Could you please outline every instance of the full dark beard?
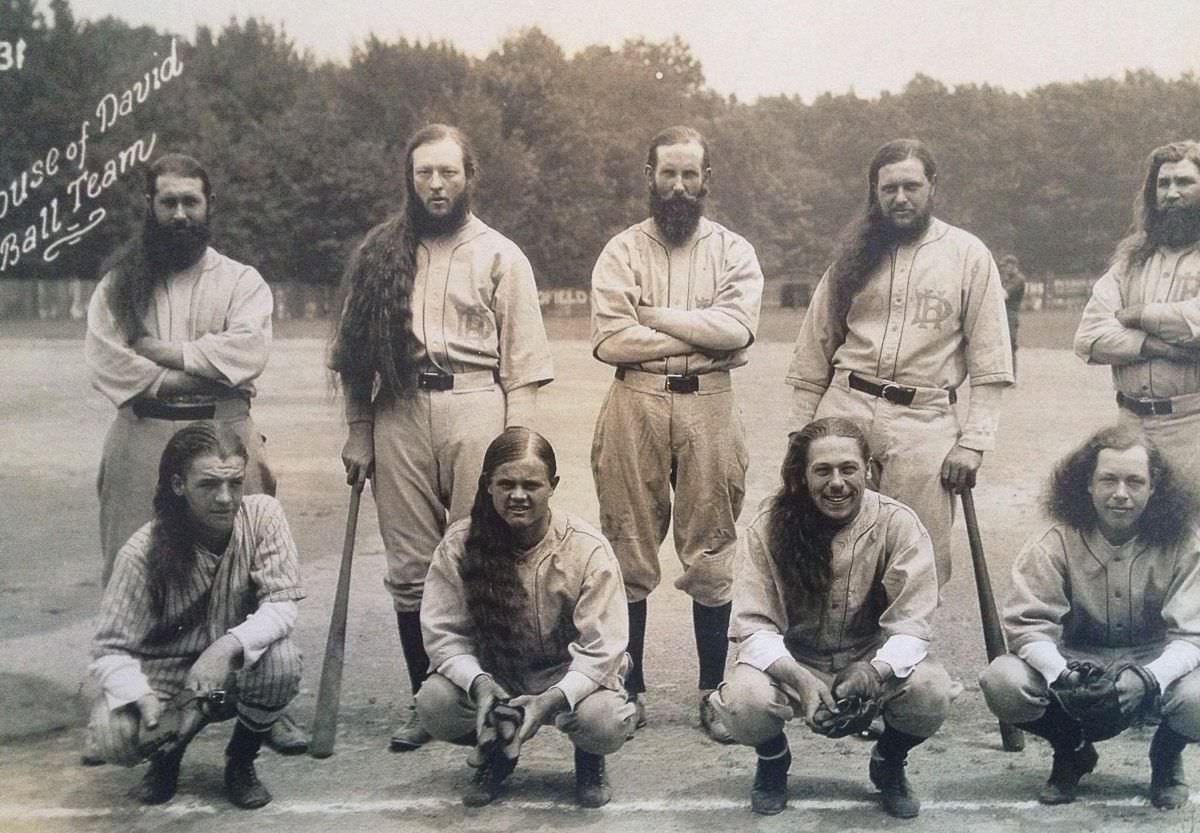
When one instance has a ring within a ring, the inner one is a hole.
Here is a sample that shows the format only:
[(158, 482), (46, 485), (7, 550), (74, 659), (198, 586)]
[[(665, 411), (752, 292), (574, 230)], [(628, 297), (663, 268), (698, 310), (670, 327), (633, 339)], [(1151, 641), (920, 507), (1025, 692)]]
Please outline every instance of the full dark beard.
[(449, 212), (442, 216), (431, 215), (419, 198), (411, 197), (413, 209), (412, 216), (413, 226), (419, 237), (436, 237), (454, 232), (462, 226), (469, 210), (469, 202), (468, 193), (465, 189), (453, 200)]
[(693, 197), (683, 194), (664, 198), (660, 196), (656, 189), (651, 188), (649, 192), (650, 208), (652, 216), (667, 243), (674, 245), (680, 245), (692, 237), (704, 212), (704, 206), (707, 189), (702, 190), (697, 196)]
[(143, 243), (147, 264), (158, 276), (184, 270), (196, 263), (203, 255), (210, 239), (210, 229), (207, 221), (198, 223), (189, 221), (183, 224), (161, 224), (151, 214), (147, 214), (143, 231)]
[(1147, 236), (1154, 245), (1170, 248), (1180, 248), (1191, 245), (1200, 239), (1200, 207), (1180, 207), (1160, 210), (1152, 227), (1147, 230)]
[(888, 242), (905, 244), (911, 243), (921, 238), (928, 229), (931, 222), (933, 207), (931, 198), (924, 211), (916, 217), (914, 223), (906, 228), (897, 226), (877, 207), (882, 223), (881, 227)]

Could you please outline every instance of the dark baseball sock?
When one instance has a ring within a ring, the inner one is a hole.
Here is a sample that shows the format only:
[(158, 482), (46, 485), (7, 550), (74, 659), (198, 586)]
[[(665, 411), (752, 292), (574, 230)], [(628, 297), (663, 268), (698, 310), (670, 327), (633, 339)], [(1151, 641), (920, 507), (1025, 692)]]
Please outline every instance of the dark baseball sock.
[(409, 612), (397, 611), (396, 615), (400, 639), (410, 681), (412, 692), (415, 696), (429, 672), (429, 659), (424, 648), (421, 632), (419, 611)]
[(1057, 702), (1052, 698), (1043, 715), (1036, 720), (1016, 725), (1017, 727), (1047, 740), (1055, 751), (1073, 751), (1080, 748), (1084, 742), (1084, 736), (1079, 723), (1065, 713)]
[(646, 689), (643, 672), (643, 660), (647, 613), (647, 600), (644, 599), (638, 602), (628, 604), (629, 632), (628, 652), (632, 661), (632, 666), (626, 680), (626, 690), (632, 694), (644, 693)]
[(723, 679), (728, 649), (728, 631), (732, 602), (713, 607), (702, 605), (693, 600), (693, 626), (699, 664), (699, 689), (706, 690), (715, 689)]
[(240, 760), (251, 759), (256, 757), (269, 730), (261, 731), (254, 731), (239, 719), (235, 723), (233, 734), (225, 750), (226, 757)]
[(1150, 751), (1150, 757), (1165, 760), (1174, 756), (1182, 751), (1191, 741), (1185, 736), (1170, 728), (1164, 721), (1159, 726), (1152, 740)]
[(781, 732), (779, 734), (755, 746), (755, 750), (759, 758), (768, 760), (782, 758), (789, 750), (788, 742), (785, 733)]
[(905, 759), (909, 751), (924, 742), (927, 738), (920, 737), (906, 733), (885, 724), (885, 729), (876, 746), (876, 750), (882, 758), (887, 760), (900, 761)]

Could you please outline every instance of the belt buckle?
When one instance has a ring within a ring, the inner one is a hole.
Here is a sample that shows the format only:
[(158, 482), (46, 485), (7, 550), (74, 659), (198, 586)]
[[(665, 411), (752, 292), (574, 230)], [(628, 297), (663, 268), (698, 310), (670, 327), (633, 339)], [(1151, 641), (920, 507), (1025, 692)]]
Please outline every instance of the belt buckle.
[(886, 400), (895, 404), (908, 404), (904, 401), (906, 390), (897, 384), (890, 382), (886, 382), (882, 385), (880, 396)]
[(418, 386), (428, 390), (443, 391), (452, 389), (454, 383), (453, 376), (430, 371), (422, 371), (418, 377)]
[(1148, 402), (1151, 415), (1170, 415), (1173, 411), (1172, 404), (1169, 399), (1155, 399)]
[(694, 393), (698, 392), (700, 386), (698, 376), (675, 374), (669, 374), (666, 378), (666, 389), (671, 392), (680, 393)]

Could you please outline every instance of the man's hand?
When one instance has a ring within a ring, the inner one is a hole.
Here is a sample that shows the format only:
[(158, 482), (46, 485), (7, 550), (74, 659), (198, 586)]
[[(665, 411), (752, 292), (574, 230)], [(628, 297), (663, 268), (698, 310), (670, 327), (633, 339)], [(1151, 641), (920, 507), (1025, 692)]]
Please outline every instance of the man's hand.
[(184, 370), (183, 353), (182, 345), (149, 336), (143, 336), (133, 343), (131, 347), (135, 353), (161, 366), (178, 370)]
[(789, 656), (778, 659), (767, 668), (766, 672), (782, 689), (790, 698), (800, 704), (800, 709), (806, 722), (811, 728), (814, 724), (813, 718), (818, 708), (823, 705), (832, 712), (835, 708), (835, 700), (828, 686), (793, 658)]
[(982, 452), (967, 448), (956, 444), (944, 459), (941, 469), (941, 479), (944, 486), (952, 492), (961, 494), (967, 490), (974, 487), (976, 480), (976, 473), (981, 465), (983, 457)]
[(136, 701), (136, 707), (140, 715), (139, 726), (140, 731), (144, 733), (157, 728), (162, 711), (162, 706), (155, 693), (151, 692), (144, 695)]
[(198, 695), (204, 696), (217, 689), (223, 689), (229, 673), (237, 668), (243, 655), (242, 645), (236, 637), (230, 634), (226, 634), (209, 646), (198, 658), (189, 671), (185, 683), (185, 688), (192, 690)]
[(229, 395), (231, 387), (222, 383), (205, 377), (190, 374), (181, 370), (169, 369), (165, 374), (158, 390), (158, 398), (167, 399), (185, 396), (200, 395), (223, 398)]
[(1116, 678), (1115, 685), (1121, 710), (1124, 713), (1131, 713), (1141, 707), (1147, 693), (1147, 689), (1143, 678), (1131, 669), (1126, 669)]
[(1139, 304), (1120, 308), (1115, 314), (1119, 323), (1128, 328), (1137, 329), (1142, 329), (1141, 320), (1144, 305)]
[(519, 731), (519, 739), (523, 743), (533, 737), (542, 726), (552, 722), (557, 715), (569, 707), (565, 694), (558, 687), (552, 687), (539, 695), (523, 695), (510, 700), (510, 706), (524, 708), (525, 717)]
[(348, 436), (341, 455), (347, 474), (347, 484), (352, 485), (362, 482), (373, 475), (374, 455), (373, 422), (354, 422), (349, 425)]
[(868, 662), (861, 661), (852, 663), (840, 671), (835, 678), (832, 687), (832, 694), (835, 699), (839, 699), (855, 696), (872, 701), (878, 700), (882, 687), (882, 676), (875, 666)]
[(1200, 363), (1200, 350), (1183, 347), (1169, 343), (1154, 335), (1147, 335), (1140, 350), (1143, 357), (1150, 358), (1157, 358), (1184, 364), (1193, 364)]
[(639, 323), (644, 326), (657, 330), (660, 319), (659, 307), (639, 305), (636, 309)]

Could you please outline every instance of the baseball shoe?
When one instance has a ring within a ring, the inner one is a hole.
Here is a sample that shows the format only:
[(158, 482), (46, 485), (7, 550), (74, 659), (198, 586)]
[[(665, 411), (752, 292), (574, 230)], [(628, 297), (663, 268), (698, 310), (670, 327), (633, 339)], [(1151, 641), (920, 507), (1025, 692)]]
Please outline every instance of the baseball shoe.
[(272, 795), (258, 778), (253, 757), (233, 756), (227, 758), (224, 774), (224, 781), (228, 797), (235, 806), (244, 809), (256, 809), (264, 806), (272, 800)]
[(304, 754), (308, 749), (309, 738), (306, 732), (298, 726), (290, 715), (284, 711), (272, 725), (264, 741), (266, 745), (278, 754), (287, 756)]
[(504, 780), (512, 773), (516, 766), (516, 761), (508, 759), (504, 754), (490, 754), (476, 770), (471, 783), (463, 794), (462, 803), (468, 807), (482, 807), (492, 802), (501, 793)]
[(605, 756), (586, 752), (576, 748), (574, 755), (576, 801), (582, 808), (599, 808), (611, 801), (612, 791), (606, 772)]
[(88, 767), (92, 767), (105, 765), (107, 761), (101, 754), (98, 746), (90, 729), (85, 733), (84, 744), (80, 756), (80, 765)]
[(792, 759), (789, 751), (780, 757), (771, 759), (758, 758), (751, 796), (751, 809), (753, 813), (761, 815), (773, 815), (781, 813), (787, 804), (787, 795), (788, 773)]
[(627, 735), (627, 740), (632, 739), (636, 731), (647, 726), (646, 711), (642, 694), (629, 692), (626, 696), (626, 702), (634, 704), (635, 712), (635, 718)]
[(1160, 809), (1177, 809), (1187, 804), (1189, 797), (1189, 786), (1185, 775), (1181, 748), (1170, 742), (1164, 723), (1156, 733), (1150, 747), (1151, 780), (1150, 785), (1151, 804)]
[(1052, 770), (1047, 782), (1038, 795), (1038, 801), (1043, 804), (1050, 805), (1066, 804), (1074, 801), (1078, 784), (1083, 776), (1093, 771), (1098, 761), (1098, 754), (1093, 744), (1088, 741), (1077, 749), (1068, 751), (1054, 751), (1053, 757)]
[(143, 804), (156, 805), (168, 802), (176, 793), (182, 757), (185, 749), (179, 748), (170, 752), (151, 756), (149, 766), (136, 792), (137, 799)]
[(408, 706), (408, 715), (404, 722), (396, 729), (390, 740), (389, 749), (394, 752), (403, 752), (417, 750), (430, 741), (432, 737), (422, 726), (414, 703)]
[(701, 695), (699, 706), (699, 717), (701, 726), (712, 740), (722, 744), (732, 744), (736, 741), (729, 732), (711, 702), (714, 691), (709, 691)]
[(907, 763), (906, 759), (895, 760), (881, 757), (876, 749), (872, 751), (869, 764), (869, 777), (871, 782), (881, 793), (884, 810), (890, 815), (897, 818), (914, 818), (919, 814), (920, 803), (906, 777), (905, 770)]

